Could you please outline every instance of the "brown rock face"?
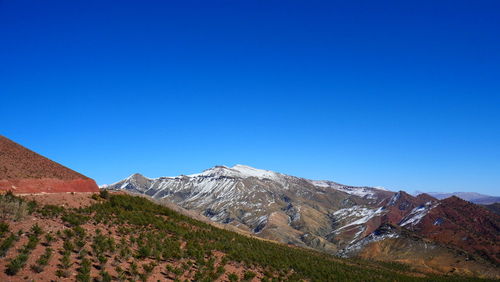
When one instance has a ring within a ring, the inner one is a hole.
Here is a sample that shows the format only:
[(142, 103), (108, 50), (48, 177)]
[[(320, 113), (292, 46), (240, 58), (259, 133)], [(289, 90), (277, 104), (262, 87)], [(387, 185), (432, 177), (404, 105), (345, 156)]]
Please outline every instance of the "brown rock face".
[(94, 180), (61, 165), (30, 150), (0, 135), (0, 191), (6, 191), (10, 190), (17, 194), (32, 193), (49, 193), (72, 192), (98, 192), (99, 189)]
[(430, 211), (414, 229), (419, 234), (434, 241), (456, 246), (466, 251), (478, 254), (500, 266), (500, 216), (479, 206), (461, 199), (454, 196), (446, 199), (441, 200), (438, 206)]
[(412, 196), (403, 191), (399, 191), (390, 199), (388, 199), (387, 207), (388, 211), (383, 217), (382, 220), (383, 223), (388, 223), (394, 225), (398, 225), (402, 219), (408, 215), (413, 209), (424, 204), (428, 202), (437, 202), (438, 200), (426, 194), (422, 194), (415, 197)]

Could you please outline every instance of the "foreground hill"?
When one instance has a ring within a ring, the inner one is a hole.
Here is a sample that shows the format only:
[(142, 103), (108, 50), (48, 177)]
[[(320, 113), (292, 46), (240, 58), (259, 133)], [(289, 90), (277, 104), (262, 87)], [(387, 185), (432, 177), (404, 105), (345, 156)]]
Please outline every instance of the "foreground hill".
[(395, 263), (384, 263), (366, 260), (340, 259), (310, 250), (265, 241), (218, 228), (185, 216), (163, 206), (156, 204), (145, 198), (113, 193), (103, 191), (100, 196), (85, 194), (54, 194), (25, 196), (21, 198), (8, 194), (0, 196), (0, 207), (7, 204), (18, 208), (0, 211), (0, 281), (58, 281), (62, 280), (79, 281), (159, 281), (301, 281), (434, 281), (475, 280), (467, 277), (450, 275), (443, 276), (417, 270), (409, 266)]
[[(357, 187), (344, 185), (330, 181), (315, 181), (240, 165), (232, 167), (217, 166), (198, 174), (150, 179), (137, 173), (105, 188), (143, 194), (161, 201), (172, 203), (222, 224), (230, 225), (259, 237), (297, 246), (313, 248), (331, 254), (347, 257), (357, 256), (411, 263), (428, 271), (466, 273), (498, 273), (500, 237), (500, 217), (479, 206), (455, 198), (440, 200), (426, 194), (412, 196), (402, 191), (395, 192), (369, 187)], [(384, 245), (385, 256), (369, 256), (366, 251)], [(403, 252), (392, 246), (408, 246), (408, 251)], [(389, 228), (391, 232), (380, 232)]]
[(43, 193), (74, 192), (98, 192), (98, 187), (94, 180), (74, 171), (36, 153), (14, 142), (3, 136), (0, 136), (0, 191), (12, 191), (17, 194), (28, 193)]

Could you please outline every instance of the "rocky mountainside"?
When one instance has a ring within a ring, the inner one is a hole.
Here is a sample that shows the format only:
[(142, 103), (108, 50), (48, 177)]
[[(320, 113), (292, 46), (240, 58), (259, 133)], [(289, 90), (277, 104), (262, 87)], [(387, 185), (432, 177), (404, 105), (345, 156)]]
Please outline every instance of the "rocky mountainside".
[(498, 215), (500, 215), (500, 203), (493, 203), (495, 204), (484, 205), (482, 206), (489, 210), (497, 214)]
[[(498, 265), (497, 249), (488, 244), (499, 245), (498, 231), (500, 226), (500, 217), (469, 202), (453, 204), (448, 200), (441, 201), (426, 194), (412, 196), (402, 191), (395, 192), (369, 187), (358, 187), (343, 185), (335, 182), (310, 180), (240, 165), (232, 167), (220, 166), (213, 167), (198, 174), (150, 179), (139, 174), (135, 174), (105, 188), (143, 194), (156, 199), (172, 202), (184, 208), (198, 213), (216, 222), (232, 225), (260, 237), (294, 245), (313, 248), (332, 254), (347, 256), (360, 255), (362, 251), (382, 242), (403, 241), (413, 242), (419, 237), (423, 245), (428, 240), (432, 240), (442, 253), (448, 257), (459, 256), (459, 260), (466, 261), (469, 254)], [(416, 237), (404, 236), (398, 231), (387, 234), (379, 232), (382, 226), (393, 226), (396, 230), (407, 230)], [(483, 224), (479, 232), (469, 230), (462, 224), (475, 224)], [(457, 264), (457, 269), (471, 267)], [(470, 220), (469, 212), (474, 213), (474, 219)], [(406, 259), (416, 254), (406, 253)], [(470, 208), (461, 212), (466, 205)], [(444, 239), (451, 235), (453, 239)], [(398, 248), (393, 248), (391, 252), (395, 252)]]
[(11, 191), (15, 193), (33, 193), (82, 192), (99, 192), (98, 187), (94, 180), (74, 171), (36, 153), (14, 142), (3, 136), (0, 136), (0, 191)]
[[(252, 281), (309, 281), (313, 282), (342, 281), (477, 281), (477, 277), (437, 274), (433, 271), (426, 271), (400, 263), (389, 263), (371, 260), (338, 258), (308, 249), (287, 246), (222, 229), (210, 224), (193, 219), (143, 197), (133, 196), (121, 192), (111, 193), (104, 190), (100, 193), (66, 193), (34, 194), (17, 196), (10, 193), (0, 194), (0, 206), (11, 205), (12, 209), (0, 209), (0, 281)], [(465, 274), (492, 278), (500, 277), (499, 271), (489, 270), (478, 265), (473, 272)], [(415, 244), (414, 250), (422, 246)], [(380, 229), (380, 234), (386, 231)]]

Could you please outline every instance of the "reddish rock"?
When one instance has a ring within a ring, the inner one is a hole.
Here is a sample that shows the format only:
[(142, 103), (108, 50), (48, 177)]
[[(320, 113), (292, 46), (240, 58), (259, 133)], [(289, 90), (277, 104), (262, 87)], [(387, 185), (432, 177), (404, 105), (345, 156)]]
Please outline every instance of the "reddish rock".
[(32, 151), (0, 135), (0, 191), (11, 191), (18, 194), (35, 193), (85, 192), (98, 192), (99, 189), (95, 181), (81, 174), (59, 164)]
[(97, 192), (99, 191), (95, 181), (89, 178), (85, 179), (80, 179), (64, 180), (52, 178), (45, 178), (41, 179), (22, 179), (0, 180), (0, 191), (7, 191), (9, 190), (17, 194), (38, 193), (49, 193), (72, 192)]
[(478, 254), (500, 266), (500, 216), (482, 207), (454, 196), (440, 201), (438, 206), (434, 208), (412, 229), (422, 236), (435, 241), (455, 246), (472, 253)]
[(363, 236), (367, 236), (373, 232), (383, 224), (399, 225), (402, 219), (409, 215), (413, 209), (429, 202), (437, 202), (438, 200), (427, 194), (421, 194), (415, 197), (403, 191), (399, 191), (390, 198), (389, 198), (383, 203), (383, 207), (388, 211), (382, 216), (374, 217), (367, 222), (365, 231), (363, 232)]
[(438, 200), (426, 194), (422, 194), (414, 197), (403, 191), (398, 191), (389, 202), (387, 208), (389, 209), (388, 213), (384, 217), (383, 222), (395, 225), (399, 224), (401, 220), (411, 212), (415, 208), (419, 206), (423, 205), (428, 202), (437, 202)]

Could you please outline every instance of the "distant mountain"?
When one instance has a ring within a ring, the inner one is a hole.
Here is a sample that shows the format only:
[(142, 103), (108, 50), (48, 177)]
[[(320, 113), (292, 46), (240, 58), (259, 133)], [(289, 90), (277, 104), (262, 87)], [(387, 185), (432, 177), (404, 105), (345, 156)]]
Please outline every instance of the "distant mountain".
[(32, 151), (14, 142), (3, 136), (0, 136), (0, 191), (11, 191), (15, 193), (46, 193), (69, 192), (98, 192), (99, 190), (94, 180), (59, 164)]
[[(464, 200), (472, 202), (476, 204), (486, 205), (495, 203), (500, 202), (500, 197), (492, 196), (481, 194), (474, 192), (460, 192), (446, 193), (432, 192), (428, 192), (426, 193), (438, 199), (443, 199), (455, 196)], [(418, 191), (415, 193), (418, 194), (423, 193)]]
[[(328, 253), (346, 257), (355, 256), (367, 256), (365, 251), (383, 243), (387, 254), (380, 259), (393, 260), (391, 255), (399, 255), (399, 260), (423, 266), (430, 256), (435, 259), (435, 266), (426, 266), (442, 272), (448, 265), (439, 264), (440, 258), (447, 262), (456, 257), (453, 268), (471, 270), (469, 257), (477, 255), (476, 264), (485, 259), (495, 264), (499, 262), (500, 217), (478, 206), (454, 200), (441, 201), (427, 194), (412, 196), (402, 191), (395, 192), (369, 187), (358, 187), (345, 185), (330, 181), (311, 180), (241, 165), (231, 167), (217, 166), (196, 174), (173, 177), (147, 178), (137, 173), (105, 188), (143, 194), (158, 200), (176, 204), (183, 208), (205, 216), (215, 222), (231, 225), (260, 237), (298, 246), (314, 248)], [(401, 252), (397, 245), (409, 246), (419, 252)], [(433, 246), (423, 250), (421, 246)]]

